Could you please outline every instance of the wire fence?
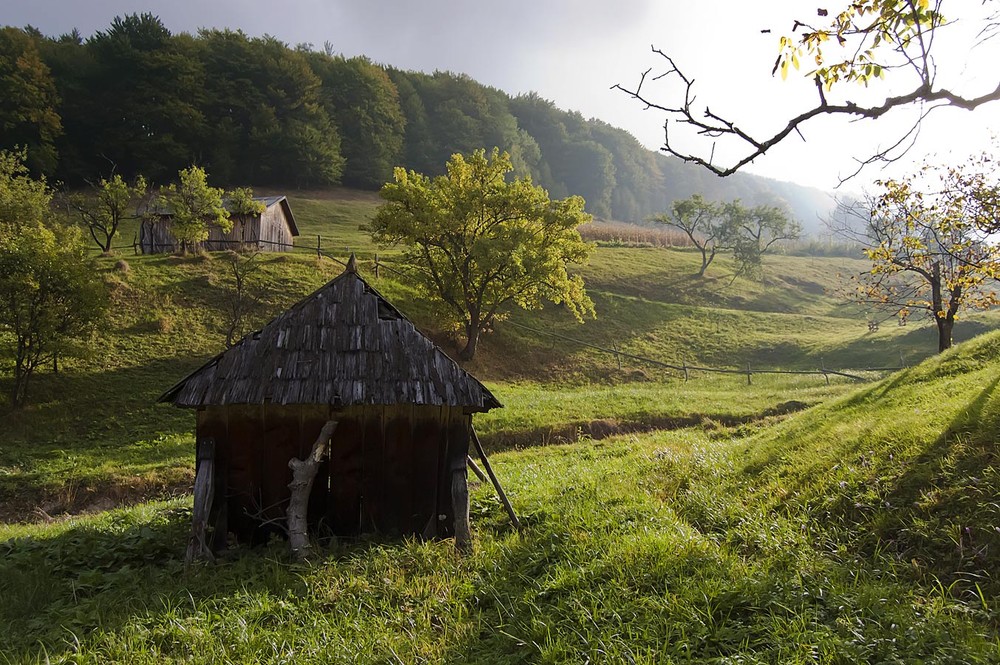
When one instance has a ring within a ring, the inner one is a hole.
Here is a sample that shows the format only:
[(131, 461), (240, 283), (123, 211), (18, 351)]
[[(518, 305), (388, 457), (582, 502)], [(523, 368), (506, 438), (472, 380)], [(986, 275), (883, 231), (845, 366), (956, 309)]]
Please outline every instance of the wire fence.
[(685, 381), (689, 380), (692, 372), (745, 375), (748, 385), (752, 384), (753, 374), (798, 375), (823, 375), (828, 386), (832, 375), (865, 382), (869, 377), (861, 376), (859, 372), (890, 372), (905, 369), (902, 357), (900, 355), (900, 367), (869, 367), (847, 370), (830, 369), (823, 366), (814, 370), (791, 370), (767, 368), (755, 368), (748, 362), (745, 368), (723, 368), (671, 363), (623, 351), (617, 348), (608, 348), (558, 333), (539, 329), (512, 321), (507, 321), (508, 324), (537, 334), (556, 338), (614, 356), (617, 360), (621, 370), (623, 358), (674, 371), (682, 374)]
[[(621, 369), (625, 359), (677, 372), (686, 381), (690, 380), (692, 372), (724, 374), (745, 376), (748, 385), (752, 385), (752, 375), (806, 375), (823, 376), (828, 386), (832, 375), (858, 381), (866, 381), (870, 378), (859, 373), (898, 371), (907, 368), (900, 352), (900, 366), (891, 366), (838, 369), (827, 368), (824, 364), (818, 369), (797, 370), (768, 368), (755, 368), (748, 362), (745, 368), (730, 367), (726, 368), (672, 363), (624, 351), (614, 346), (610, 348), (551, 331), (508, 320), (507, 324), (535, 334), (558, 339), (613, 356)], [(348, 263), (324, 249), (324, 238), (317, 233), (315, 247), (299, 243), (284, 243), (262, 240), (246, 242), (234, 240), (213, 240), (204, 244), (232, 246), (235, 250), (247, 250), (261, 244), (281, 248), (276, 251), (304, 253), (331, 260), (346, 267)], [(373, 253), (373, 259), (360, 259), (359, 263), (371, 263), (374, 276), (378, 279), (384, 270), (404, 278), (410, 276), (405, 272), (381, 260), (378, 253)], [(142, 248), (137, 236), (133, 242), (133, 248), (137, 255)], [(152, 245), (176, 251), (176, 245)], [(343, 247), (344, 252), (349, 255), (351, 251), (350, 247)], [(327, 248), (331, 244), (327, 238)], [(145, 247), (151, 246), (146, 242)]]

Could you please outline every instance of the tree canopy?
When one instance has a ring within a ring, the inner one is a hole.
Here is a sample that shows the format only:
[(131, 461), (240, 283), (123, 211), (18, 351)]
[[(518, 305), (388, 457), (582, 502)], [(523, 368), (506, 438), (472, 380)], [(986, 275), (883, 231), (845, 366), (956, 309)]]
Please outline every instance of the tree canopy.
[[(918, 172), (897, 180), (879, 181), (880, 193), (862, 204), (845, 208), (841, 232), (860, 242), (873, 268), (855, 278), (855, 298), (861, 303), (899, 316), (904, 322), (913, 311), (924, 311), (937, 325), (939, 352), (951, 347), (954, 324), (963, 310), (991, 308), (1000, 302), (995, 285), (1000, 273), (1000, 249), (988, 236), (1000, 217), (1000, 199), (996, 196), (1000, 182), (994, 176), (969, 166), (960, 168), (925, 165)], [(978, 165), (989, 164), (991, 160), (985, 156)], [(860, 228), (847, 222), (861, 220)]]
[(77, 341), (84, 337), (101, 314), (106, 300), (103, 283), (86, 254), (86, 246), (78, 228), (52, 224), (50, 204), (52, 193), (44, 180), (34, 180), (29, 176), (20, 156), (0, 151), (0, 346), (6, 347), (4, 356), (13, 359), (13, 381), (9, 398), (12, 406), (19, 407), (27, 402), (30, 379), (38, 367), (47, 360), (74, 352)]
[[(898, 108), (918, 108), (919, 118), (886, 147), (861, 160), (861, 167), (874, 162), (895, 160), (911, 146), (923, 117), (943, 105), (970, 110), (1000, 99), (1000, 83), (982, 90), (975, 82), (961, 82), (953, 90), (942, 80), (940, 63), (956, 56), (936, 48), (938, 33), (952, 25), (942, 10), (946, 0), (842, 0), (838, 8), (817, 10), (821, 22), (816, 25), (807, 19), (795, 19), (791, 33), (781, 36), (772, 73), (787, 77), (791, 71), (802, 70), (815, 86), (816, 100), (810, 108), (790, 116), (777, 132), (761, 135), (746, 129), (737, 118), (726, 117), (711, 110), (711, 105), (699, 102), (694, 77), (688, 76), (673, 57), (657, 47), (652, 49), (665, 63), (662, 70), (647, 69), (634, 87), (613, 86), (646, 105), (666, 115), (664, 152), (723, 176), (731, 175), (792, 135), (800, 136), (803, 125), (820, 116), (838, 116), (874, 120)], [(996, 37), (1000, 13), (992, 11), (973, 19), (980, 22), (979, 42)], [(648, 87), (655, 81), (672, 81), (679, 84), (681, 93), (658, 98)], [(728, 162), (716, 163), (716, 146), (720, 141), (734, 146), (739, 155)], [(896, 93), (882, 87), (873, 100), (873, 83), (889, 75), (897, 84)], [(956, 5), (955, 11), (972, 16), (976, 7)], [(700, 139), (693, 150), (685, 140), (693, 137)], [(863, 98), (854, 95), (862, 87), (868, 91)], [(845, 84), (861, 84), (858, 88), (846, 89)], [(842, 97), (830, 97), (835, 88)], [(982, 6), (992, 5), (992, 0), (983, 1)]]
[(826, 202), (802, 187), (745, 179), (720, 185), (698, 170), (647, 149), (625, 131), (566, 110), (532, 92), (514, 97), (458, 73), (401, 71), (363, 58), (337, 56), (331, 47), (290, 46), (273, 37), (252, 37), (238, 30), (205, 29), (195, 34), (171, 33), (159, 18), (149, 13), (121, 15), (87, 40), (76, 31), (50, 38), (31, 30), (7, 28), (1, 37), (11, 45), (10, 55), (0, 47), (0, 88), (9, 87), (8, 103), (0, 113), (0, 148), (25, 147), (31, 169), (73, 187), (118, 176), (129, 182), (142, 173), (152, 183), (164, 183), (192, 162), (207, 168), (217, 185), (324, 186), (341, 183), (376, 190), (389, 179), (396, 164), (431, 176), (442, 174), (449, 156), (495, 145), (510, 154), (515, 176), (529, 176), (558, 199), (577, 193), (587, 199), (589, 212), (600, 218), (639, 222), (697, 191), (716, 199), (740, 197), (752, 204), (765, 202), (775, 190), (805, 218)]
[(466, 158), (460, 154), (453, 155), (446, 165), (446, 175), (433, 178), (397, 167), (393, 181), (380, 190), (384, 202), (368, 227), (374, 241), (382, 245), (403, 245), (421, 286), (436, 298), (465, 333), (466, 343), (460, 355), (465, 361), (474, 357), (481, 334), (515, 307), (539, 308), (544, 300), (564, 304), (578, 320), (594, 315), (593, 303), (586, 294), (581, 277), (568, 273), (567, 265), (585, 262), (594, 247), (582, 240), (576, 227), (588, 220), (582, 197), (574, 196), (554, 201), (528, 177), (507, 179), (513, 168), (509, 154), (494, 149), (490, 155), (479, 149)]
[(181, 243), (182, 251), (186, 252), (192, 246), (209, 238), (209, 225), (215, 225), (221, 228), (225, 234), (231, 231), (233, 224), (223, 202), (224, 190), (208, 185), (208, 176), (203, 168), (192, 166), (178, 173), (179, 181), (164, 187), (161, 194), (161, 207), (171, 213), (171, 231), (176, 239)]

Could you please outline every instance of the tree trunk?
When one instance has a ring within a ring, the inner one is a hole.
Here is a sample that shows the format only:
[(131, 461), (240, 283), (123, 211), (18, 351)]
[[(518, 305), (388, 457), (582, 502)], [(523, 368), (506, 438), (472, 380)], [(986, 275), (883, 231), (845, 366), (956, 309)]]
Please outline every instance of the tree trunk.
[(707, 269), (714, 260), (717, 253), (717, 247), (713, 246), (706, 256), (706, 252), (703, 248), (702, 253), (702, 266), (698, 274), (699, 277), (703, 277), (707, 271)]
[(293, 474), (293, 480), (288, 486), (291, 491), (291, 496), (286, 512), (286, 517), (290, 549), (299, 560), (306, 559), (310, 546), (308, 531), (308, 504), (312, 486), (321, 460), (326, 453), (328, 444), (339, 422), (330, 419), (324, 425), (308, 457), (304, 460), (293, 458), (287, 463)]
[(465, 346), (459, 354), (459, 358), (464, 361), (472, 360), (477, 349), (480, 334), (479, 325), (467, 324), (466, 329), (467, 341)]
[(954, 323), (954, 319), (949, 317), (942, 318), (935, 316), (935, 320), (937, 325), (939, 338), (939, 352), (942, 352), (952, 347), (952, 334)]

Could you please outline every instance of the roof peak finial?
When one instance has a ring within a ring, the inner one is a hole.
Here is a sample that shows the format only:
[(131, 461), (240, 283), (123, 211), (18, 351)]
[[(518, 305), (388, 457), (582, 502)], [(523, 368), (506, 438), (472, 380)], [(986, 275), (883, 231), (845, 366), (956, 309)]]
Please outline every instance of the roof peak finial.
[(354, 252), (352, 252), (347, 262), (345, 272), (354, 273), (358, 273), (357, 260)]

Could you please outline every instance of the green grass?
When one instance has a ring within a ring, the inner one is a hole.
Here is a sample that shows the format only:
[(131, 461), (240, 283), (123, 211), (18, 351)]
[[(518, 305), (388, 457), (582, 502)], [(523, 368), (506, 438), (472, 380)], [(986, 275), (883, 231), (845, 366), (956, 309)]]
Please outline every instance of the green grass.
[[(161, 392), (221, 349), (225, 264), (217, 257), (127, 257), (128, 271), (115, 268), (117, 257), (99, 259), (113, 294), (112, 317), (97, 335), (93, 354), (36, 377), (33, 404), (20, 413), (5, 413), (0, 445), (0, 500), (3, 518), (36, 522), (0, 525), (0, 662), (448, 662), (999, 663), (1000, 480), (995, 440), (1000, 420), (1000, 333), (964, 340), (998, 325), (992, 314), (959, 323), (959, 348), (917, 366), (937, 346), (929, 325), (868, 332), (864, 316), (827, 293), (835, 273), (860, 266), (841, 258), (770, 257), (766, 285), (730, 280), (725, 259), (711, 268), (708, 281), (691, 278), (697, 257), (685, 250), (601, 247), (583, 273), (597, 305), (599, 319), (577, 326), (560, 307), (516, 313), (487, 337), (470, 367), (507, 406), (475, 421), (526, 529), (516, 534), (489, 487), (473, 489), (476, 554), (459, 559), (448, 542), (340, 542), (307, 567), (290, 562), (281, 541), (185, 571), (180, 561), (191, 513), (187, 497), (47, 521), (46, 514), (104, 508), (187, 489), (193, 468), (193, 412), (152, 404)], [(357, 227), (375, 207), (371, 194), (303, 192), (290, 197), (307, 247), (321, 234), (326, 249), (345, 259), (348, 247), (367, 259), (374, 250)], [(517, 323), (668, 362), (736, 367), (851, 368), (898, 363), (917, 365), (871, 384), (808, 376), (734, 376), (694, 373), (687, 383), (668, 370), (613, 356), (509, 324)], [(264, 320), (339, 273), (339, 264), (303, 252), (265, 258)], [(447, 349), (455, 343), (427, 301), (404, 279), (387, 272), (375, 285)]]
[[(779, 381), (755, 375), (752, 390), (741, 384), (742, 378), (693, 373), (690, 383), (678, 383), (678, 373), (626, 358), (620, 366), (614, 356), (568, 341), (516, 327), (515, 323), (670, 363), (739, 368), (851, 368), (915, 363), (934, 349), (933, 330), (927, 326), (891, 327), (869, 334), (863, 319), (825, 292), (834, 273), (858, 266), (842, 258), (769, 257), (767, 285), (729, 279), (726, 258), (711, 267), (707, 281), (692, 277), (698, 258), (689, 251), (658, 248), (600, 248), (583, 272), (597, 306), (598, 318), (579, 326), (559, 307), (516, 313), (483, 340), (478, 357), (467, 368), (498, 390), (509, 408), (481, 419), (480, 431), (491, 446), (531, 445), (709, 421), (727, 424), (763, 416), (785, 402), (813, 403), (846, 389), (842, 382), (827, 392), (820, 375)], [(223, 303), (229, 287), (224, 258), (123, 255), (128, 271), (115, 267), (119, 257), (98, 258), (112, 293), (111, 317), (98, 333), (91, 356), (66, 362), (59, 376), (44, 371), (33, 380), (34, 402), (21, 413), (5, 413), (5, 430), (0, 440), (0, 519), (25, 519), (37, 509), (57, 513), (175, 492), (191, 482), (193, 414), (153, 403), (164, 390), (223, 348)], [(307, 249), (315, 232), (324, 236), (324, 248), (345, 259), (348, 248), (369, 256), (375, 250), (359, 227), (373, 214), (378, 197), (368, 192), (296, 192), (289, 196)], [(266, 287), (258, 324), (339, 273), (341, 265), (303, 251), (263, 257)], [(457, 343), (432, 305), (404, 278), (388, 270), (376, 281), (367, 257), (361, 265), (375, 285), (447, 350), (454, 352)], [(995, 316), (960, 322), (957, 333), (979, 332), (995, 324)], [(121, 237), (131, 242), (131, 231), (125, 228)]]
[[(180, 559), (189, 512), (186, 501), (155, 504), (52, 524), (1, 527), (0, 621), (11, 628), (0, 636), (0, 649), (11, 661), (92, 662), (457, 662), (467, 663), (663, 662), (828, 663), (885, 662), (990, 663), (1000, 659), (996, 537), (987, 532), (997, 526), (995, 432), (1000, 404), (992, 393), (999, 380), (1000, 335), (991, 335), (943, 357), (784, 419), (726, 428), (668, 431), (498, 453), (493, 462), (526, 526), (521, 534), (512, 530), (490, 487), (477, 487), (472, 494), (477, 551), (465, 560), (455, 555), (450, 542), (342, 542), (305, 567), (288, 561), (283, 542), (184, 571)], [(946, 534), (971, 538), (963, 549)], [(966, 537), (954, 525), (974, 527)], [(935, 412), (913, 413), (931, 403)]]

